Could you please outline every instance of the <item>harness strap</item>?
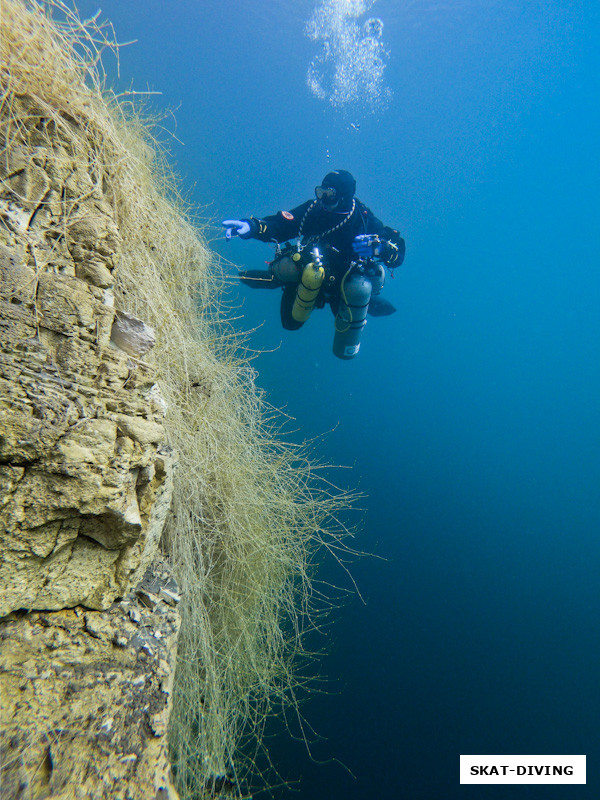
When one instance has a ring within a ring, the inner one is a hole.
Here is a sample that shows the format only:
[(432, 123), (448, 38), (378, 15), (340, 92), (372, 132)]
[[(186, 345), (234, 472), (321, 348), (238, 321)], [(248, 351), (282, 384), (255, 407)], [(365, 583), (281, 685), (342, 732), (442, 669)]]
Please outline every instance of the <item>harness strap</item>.
[(298, 251), (300, 252), (312, 243), (334, 232), (343, 226), (352, 216), (356, 207), (355, 199), (353, 198), (351, 208), (342, 221), (329, 230), (311, 237), (303, 244), (299, 243), (303, 235), (303, 227), (309, 213), (317, 203), (316, 198), (307, 209), (300, 223), (298, 234)]

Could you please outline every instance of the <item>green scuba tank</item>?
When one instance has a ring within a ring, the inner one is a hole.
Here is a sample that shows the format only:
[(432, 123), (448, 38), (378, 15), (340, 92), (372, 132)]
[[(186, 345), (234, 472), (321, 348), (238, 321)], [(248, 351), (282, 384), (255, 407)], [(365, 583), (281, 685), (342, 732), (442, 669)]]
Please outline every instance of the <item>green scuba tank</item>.
[(333, 353), (342, 360), (349, 360), (357, 356), (360, 348), (362, 332), (367, 322), (366, 318), (373, 288), (371, 280), (358, 265), (352, 264), (342, 279), (340, 289), (340, 299), (335, 321), (335, 330), (333, 346)]
[(312, 252), (312, 260), (304, 268), (301, 279), (296, 291), (296, 295), (292, 309), (292, 318), (298, 322), (305, 322), (308, 318), (314, 306), (325, 276), (325, 271), (322, 265), (320, 253), (316, 247)]

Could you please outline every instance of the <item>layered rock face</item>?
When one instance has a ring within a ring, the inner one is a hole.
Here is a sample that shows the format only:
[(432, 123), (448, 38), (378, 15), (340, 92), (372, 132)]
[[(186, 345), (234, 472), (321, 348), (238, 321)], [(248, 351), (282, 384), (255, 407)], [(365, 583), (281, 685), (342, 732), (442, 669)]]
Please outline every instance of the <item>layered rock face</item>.
[[(0, 408), (0, 522), (6, 531), (0, 575), (1, 586), (0, 616), (18, 608), (59, 609), (80, 603), (102, 610), (140, 578), (156, 547), (170, 502), (172, 457), (164, 445), (163, 412), (156, 395), (156, 377), (150, 367), (110, 344), (115, 315), (111, 295), (112, 271), (118, 259), (119, 235), (110, 208), (97, 188), (77, 204), (67, 229), (62, 211), (69, 181), (81, 192), (83, 179), (73, 181), (72, 161), (38, 145), (28, 152), (21, 146), (17, 162), (6, 166), (0, 205)], [(61, 224), (66, 233), (56, 236)]]
[[(113, 308), (112, 286), (119, 258), (120, 236), (114, 212), (104, 192), (104, 179), (76, 147), (86, 136), (71, 119), (63, 122), (67, 137), (32, 99), (16, 97), (10, 112), (21, 120), (0, 160), (0, 448), (0, 688), (3, 712), (0, 727), (2, 798), (155, 798), (176, 796), (169, 777), (165, 735), (179, 621), (176, 609), (164, 601), (177, 596), (172, 587), (148, 607), (141, 607), (135, 590), (157, 555), (159, 540), (171, 502), (174, 456), (165, 442), (164, 409), (153, 368), (138, 357), (153, 344), (152, 330)], [(160, 586), (169, 585), (162, 568)]]

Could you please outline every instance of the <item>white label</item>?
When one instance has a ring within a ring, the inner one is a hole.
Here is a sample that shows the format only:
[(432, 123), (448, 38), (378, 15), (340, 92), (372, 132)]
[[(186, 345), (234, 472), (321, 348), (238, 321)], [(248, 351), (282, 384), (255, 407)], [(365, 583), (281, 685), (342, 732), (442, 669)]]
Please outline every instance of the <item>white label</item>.
[(586, 755), (581, 755), (460, 755), (460, 784), (586, 784)]

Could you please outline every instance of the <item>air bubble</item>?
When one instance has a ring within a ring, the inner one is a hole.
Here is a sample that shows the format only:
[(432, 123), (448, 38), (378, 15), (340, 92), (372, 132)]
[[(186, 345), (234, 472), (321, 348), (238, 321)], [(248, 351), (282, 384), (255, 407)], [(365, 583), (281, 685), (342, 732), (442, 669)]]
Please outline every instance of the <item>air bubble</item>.
[(363, 28), (366, 36), (375, 38), (380, 39), (383, 33), (383, 21), (378, 18), (369, 18), (364, 24)]
[(306, 25), (306, 35), (319, 45), (319, 52), (312, 60), (307, 71), (307, 84), (312, 94), (320, 100), (328, 101), (334, 108), (345, 109), (359, 105), (372, 111), (384, 108), (391, 96), (391, 91), (384, 83), (384, 73), (389, 55), (381, 41), (384, 26), (381, 19), (372, 17), (361, 23), (360, 18), (372, 8), (376, 0), (322, 0), (316, 7)]

